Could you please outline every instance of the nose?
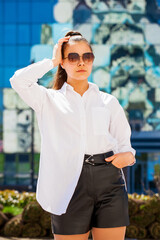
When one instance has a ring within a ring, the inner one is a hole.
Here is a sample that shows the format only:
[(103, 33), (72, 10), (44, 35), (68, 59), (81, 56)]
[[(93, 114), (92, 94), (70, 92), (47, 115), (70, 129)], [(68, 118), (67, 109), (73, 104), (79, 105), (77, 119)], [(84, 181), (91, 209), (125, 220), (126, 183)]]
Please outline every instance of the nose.
[(78, 65), (82, 65), (83, 64), (84, 66), (84, 62), (81, 55), (80, 58), (78, 62)]

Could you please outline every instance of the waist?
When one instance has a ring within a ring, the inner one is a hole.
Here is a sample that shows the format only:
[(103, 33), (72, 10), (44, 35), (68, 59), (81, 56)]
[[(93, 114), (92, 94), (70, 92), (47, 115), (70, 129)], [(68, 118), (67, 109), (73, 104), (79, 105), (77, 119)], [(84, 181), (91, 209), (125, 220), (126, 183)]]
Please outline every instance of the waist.
[(111, 162), (106, 162), (105, 159), (106, 158), (111, 156), (115, 154), (114, 153), (113, 151), (108, 151), (110, 152), (99, 153), (101, 154), (95, 154), (91, 155), (87, 154), (84, 155), (84, 164), (98, 165), (101, 164), (108, 164), (112, 162), (110, 161)]

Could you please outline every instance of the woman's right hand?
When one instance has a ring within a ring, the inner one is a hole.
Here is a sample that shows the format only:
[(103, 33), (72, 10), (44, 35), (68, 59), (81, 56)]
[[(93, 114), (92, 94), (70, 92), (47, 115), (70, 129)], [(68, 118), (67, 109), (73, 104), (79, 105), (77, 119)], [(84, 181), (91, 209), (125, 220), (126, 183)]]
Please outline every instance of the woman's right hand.
[(61, 63), (62, 59), (61, 51), (61, 47), (63, 43), (63, 42), (67, 42), (69, 40), (70, 36), (69, 36), (62, 38), (58, 40), (58, 44), (55, 45), (53, 49), (52, 59), (54, 67), (55, 67)]

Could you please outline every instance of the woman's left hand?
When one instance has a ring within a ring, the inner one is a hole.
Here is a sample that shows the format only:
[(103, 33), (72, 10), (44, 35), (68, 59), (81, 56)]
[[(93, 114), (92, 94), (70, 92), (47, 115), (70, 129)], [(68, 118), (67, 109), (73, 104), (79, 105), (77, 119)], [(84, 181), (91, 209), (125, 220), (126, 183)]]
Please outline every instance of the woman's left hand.
[(131, 153), (133, 152), (122, 152), (120, 153), (114, 154), (113, 156), (106, 158), (105, 157), (105, 161), (109, 162), (112, 161), (112, 164), (116, 166), (118, 168), (123, 168), (133, 163), (134, 161), (135, 163), (135, 158), (133, 154)]

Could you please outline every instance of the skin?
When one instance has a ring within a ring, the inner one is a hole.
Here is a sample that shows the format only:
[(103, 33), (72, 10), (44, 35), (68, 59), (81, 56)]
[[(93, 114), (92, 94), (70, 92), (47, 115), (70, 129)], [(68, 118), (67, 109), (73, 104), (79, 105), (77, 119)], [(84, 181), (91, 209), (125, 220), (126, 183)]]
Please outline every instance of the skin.
[[(61, 63), (61, 67), (64, 68), (67, 73), (67, 83), (71, 85), (77, 93), (78, 93), (82, 96), (89, 86), (88, 82), (88, 78), (91, 73), (93, 64), (85, 64), (82, 59), (82, 57), (80, 57), (80, 61), (76, 64), (72, 65), (69, 63), (68, 59), (62, 59), (61, 57), (61, 53), (60, 53), (62, 41), (59, 41), (59, 42), (57, 46), (57, 54), (59, 58), (58, 61), (56, 57), (56, 52), (55, 55), (52, 59), (54, 66), (56, 66)], [(64, 57), (68, 57), (68, 53), (75, 52), (82, 56), (83, 53), (87, 52), (91, 52), (91, 51), (88, 45), (84, 42), (77, 42), (70, 40), (65, 50)], [(86, 70), (86, 72), (77, 72), (78, 70), (82, 70), (80, 69)]]
[[(64, 68), (67, 73), (67, 83), (74, 87), (74, 90), (82, 96), (89, 86), (88, 82), (88, 78), (92, 70), (92, 64), (85, 64), (80, 56), (80, 62), (74, 65), (70, 64), (67, 58), (62, 60), (61, 51), (61, 44), (64, 42), (68, 42), (67, 46), (64, 53), (64, 57), (67, 57), (69, 52), (77, 52), (81, 57), (83, 53), (88, 52), (92, 52), (88, 45), (84, 42), (69, 41), (69, 37), (65, 37), (58, 40), (58, 44), (56, 44), (53, 50), (53, 54), (52, 59), (54, 67), (56, 67), (59, 63)], [(92, 232), (93, 240), (124, 240), (126, 228), (126, 225), (121, 227), (109, 228), (97, 228), (93, 227)], [(112, 156), (105, 159), (107, 161), (112, 161), (112, 164), (119, 168), (125, 167), (135, 162), (135, 156), (130, 152), (125, 152), (121, 153), (117, 153)], [(54, 234), (55, 240), (87, 240), (89, 235), (89, 231), (88, 233), (75, 235), (64, 235)], [(87, 70), (85, 72), (76, 72), (81, 69)]]
[[(71, 65), (67, 59), (62, 60), (61, 65), (62, 69), (63, 67), (67, 73), (67, 83), (74, 87), (74, 90), (82, 96), (89, 86), (88, 82), (88, 78), (91, 73), (92, 69), (92, 63), (88, 64), (85, 64), (82, 59), (82, 57), (80, 59), (78, 63), (73, 65)], [(79, 42), (71, 41), (70, 43), (65, 50), (64, 57), (67, 57), (69, 53), (74, 52), (78, 53), (79, 55), (82, 56), (82, 54), (86, 52), (91, 52), (90, 48), (89, 47), (85, 42)], [(82, 70), (81, 69), (85, 70), (87, 72), (78, 72), (78, 70)]]

